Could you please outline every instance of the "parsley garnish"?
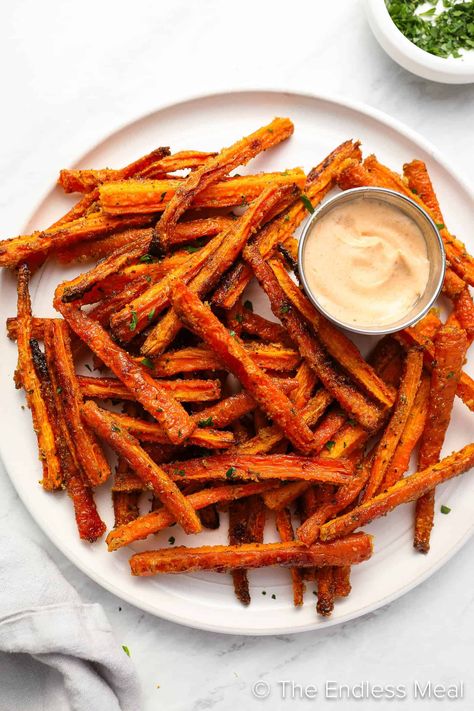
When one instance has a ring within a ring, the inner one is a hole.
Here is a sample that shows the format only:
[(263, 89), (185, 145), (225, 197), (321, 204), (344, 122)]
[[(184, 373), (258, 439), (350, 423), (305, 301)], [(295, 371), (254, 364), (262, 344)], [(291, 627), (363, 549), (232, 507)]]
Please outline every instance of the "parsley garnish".
[(330, 451), (334, 447), (336, 443), (334, 440), (329, 440), (325, 445), (326, 448)]
[(154, 367), (154, 364), (152, 360), (150, 358), (146, 357), (140, 361), (142, 365), (151, 369), (155, 368)]
[(213, 423), (213, 418), (214, 417), (210, 416), (204, 419), (203, 419), (198, 422), (198, 427), (203, 428), (208, 427), (212, 427)]
[(287, 313), (289, 312), (291, 307), (290, 306), (289, 304), (283, 304), (280, 309), (280, 313), (283, 314)]
[(185, 251), (190, 254), (197, 252), (200, 248), (197, 246), (192, 246), (190, 245), (185, 247)]
[(130, 322), (129, 327), (130, 331), (134, 331), (136, 329), (138, 321), (137, 314), (135, 310), (132, 310), (132, 313)]
[(153, 308), (148, 314), (148, 320), (150, 321), (154, 318), (155, 312), (155, 308)]
[(121, 432), (121, 429), (114, 423), (112, 423), (111, 427), (112, 431), (117, 432)]
[(62, 387), (58, 386), (56, 389), (56, 391), (59, 395), (62, 391)]
[(451, 512), (451, 508), (445, 505), (441, 505), (440, 510), (442, 514), (448, 514)]
[(234, 476), (236, 471), (236, 467), (232, 466), (227, 470), (227, 471), (225, 475), (227, 479), (232, 479)]
[(122, 644), (122, 648), (125, 653), (130, 657), (131, 656), (130, 651), (128, 647), (129, 646), (123, 645)]
[(436, 226), (438, 230), (442, 230), (445, 229), (445, 225), (442, 223), (436, 223)]
[(236, 332), (234, 330), (230, 330), (229, 332), (230, 336), (234, 338), (236, 336)]
[(300, 197), (300, 198), (306, 208), (310, 213), (314, 213), (314, 208), (310, 200), (307, 195), (303, 194)]
[(142, 263), (151, 263), (153, 262), (153, 258), (152, 255), (148, 254), (146, 254), (141, 257), (140, 257), (139, 261)]

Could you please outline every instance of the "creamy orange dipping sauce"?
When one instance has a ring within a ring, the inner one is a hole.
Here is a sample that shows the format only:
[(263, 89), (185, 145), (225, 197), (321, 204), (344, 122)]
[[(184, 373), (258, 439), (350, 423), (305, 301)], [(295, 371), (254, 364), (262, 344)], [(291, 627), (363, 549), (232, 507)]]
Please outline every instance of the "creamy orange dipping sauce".
[(425, 290), (428, 281), (430, 268), (425, 240), (419, 226), (398, 208), (378, 199), (360, 199), (336, 206), (316, 221), (306, 239), (303, 257), (303, 267), (307, 283), (321, 306), (332, 316), (349, 325), (370, 327), (391, 325), (407, 315)]

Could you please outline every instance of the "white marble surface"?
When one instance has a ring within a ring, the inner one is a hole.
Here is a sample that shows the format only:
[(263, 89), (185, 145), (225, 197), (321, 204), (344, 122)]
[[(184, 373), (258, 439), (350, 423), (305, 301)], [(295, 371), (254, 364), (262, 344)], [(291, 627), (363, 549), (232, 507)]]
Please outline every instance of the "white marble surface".
[[(0, 161), (2, 235), (16, 234), (58, 170), (107, 133), (163, 103), (194, 94), (233, 88), (276, 87), (335, 94), (365, 102), (397, 117), (433, 141), (472, 182), (474, 87), (437, 86), (406, 73), (384, 55), (371, 35), (357, 0), (294, 0), (290, 3), (279, 0), (215, 0), (156, 2), (91, 2), (17, 0), (0, 6), (1, 38), (0, 55), (3, 69), (2, 146)], [(66, 560), (44, 537), (21, 505), (5, 474), (1, 472), (0, 516), (15, 530), (26, 531), (40, 540), (85, 600), (102, 602), (120, 642), (128, 645), (142, 680), (145, 710), (188, 711), (248, 709), (329, 708), (339, 705), (336, 701), (318, 699), (283, 699), (279, 680), (322, 686), (327, 679), (352, 684), (362, 681), (385, 684), (407, 684), (409, 697), (414, 680), (442, 683), (465, 682), (465, 698), (457, 701), (419, 701), (420, 708), (474, 708), (474, 673), (471, 662), (474, 639), (474, 540), (432, 578), (400, 600), (377, 613), (323, 633), (263, 638), (229, 637), (183, 628), (140, 612), (99, 588)], [(414, 700), (395, 701), (350, 701), (339, 704), (348, 709), (416, 707)], [(270, 682), (272, 694), (268, 700), (253, 699), (250, 687), (258, 678)]]

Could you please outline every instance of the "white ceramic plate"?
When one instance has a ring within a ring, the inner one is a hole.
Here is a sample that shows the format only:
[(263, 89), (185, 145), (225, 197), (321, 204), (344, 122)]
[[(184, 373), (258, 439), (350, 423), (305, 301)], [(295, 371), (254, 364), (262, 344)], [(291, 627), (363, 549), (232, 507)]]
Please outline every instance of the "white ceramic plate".
[[(0, 390), (3, 416), (0, 431), (0, 449), (2, 460), (23, 502), (53, 543), (76, 565), (98, 583), (125, 600), (153, 614), (185, 625), (227, 633), (254, 634), (288, 633), (325, 627), (361, 616), (404, 594), (434, 572), (467, 540), (474, 528), (474, 479), (468, 475), (441, 486), (436, 500), (452, 507), (451, 515), (437, 515), (430, 554), (426, 557), (412, 551), (412, 506), (405, 506), (366, 528), (375, 535), (375, 554), (370, 561), (353, 568), (353, 591), (347, 599), (337, 602), (332, 618), (325, 620), (315, 614), (315, 600), (309, 588), (303, 609), (292, 608), (288, 571), (277, 569), (250, 572), (252, 603), (246, 610), (235, 599), (228, 575), (209, 574), (140, 579), (130, 577), (128, 567), (129, 549), (109, 554), (103, 541), (91, 546), (78, 540), (70, 504), (65, 494), (46, 494), (37, 483), (41, 473), (29, 411), (21, 409), (25, 396), (14, 389), (12, 377), (16, 362), (16, 347), (3, 336), (0, 346), (1, 368)], [(174, 148), (219, 149), (278, 115), (291, 117), (295, 124), (295, 134), (288, 142), (253, 161), (248, 170), (268, 170), (301, 165), (308, 170), (340, 142), (350, 137), (361, 138), (366, 153), (375, 152), (383, 161), (397, 168), (415, 156), (428, 162), (450, 229), (466, 240), (471, 239), (473, 195), (425, 140), (385, 115), (364, 107), (324, 98), (280, 92), (259, 91), (223, 94), (190, 100), (160, 110), (129, 125), (98, 144), (78, 162), (78, 166), (120, 166), (161, 144)], [(33, 308), (36, 315), (52, 315), (51, 299), (55, 284), (69, 275), (52, 262), (32, 281)], [(26, 227), (28, 231), (49, 224), (71, 204), (55, 187), (44, 199)], [(470, 413), (457, 401), (445, 450), (451, 452), (473, 439)], [(3, 272), (0, 283), (1, 320), (15, 313), (15, 283), (12, 276)], [(201, 534), (191, 544), (225, 541), (227, 524), (223, 516), (220, 531)], [(98, 507), (109, 526), (113, 520), (108, 491), (98, 491)], [(136, 546), (137, 550), (168, 545), (169, 530)], [(273, 521), (268, 523), (267, 540), (275, 540)], [(184, 538), (175, 526), (171, 531), (178, 545)]]

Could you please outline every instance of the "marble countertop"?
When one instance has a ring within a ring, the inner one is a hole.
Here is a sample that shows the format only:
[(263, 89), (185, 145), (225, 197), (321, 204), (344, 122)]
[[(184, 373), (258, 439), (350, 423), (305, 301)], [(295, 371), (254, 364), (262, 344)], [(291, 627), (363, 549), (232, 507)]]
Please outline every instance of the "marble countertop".
[[(423, 81), (399, 68), (382, 52), (369, 31), (360, 3), (355, 0), (333, 0), (329, 2), (268, 0), (141, 2), (80, 2), (19, 0), (3, 4), (0, 13), (3, 35), (0, 51), (3, 71), (2, 150), (0, 159), (2, 234), (15, 234), (59, 170), (105, 134), (160, 105), (194, 94), (237, 88), (283, 88), (333, 94), (361, 101), (393, 115), (431, 140), (469, 180), (474, 181), (472, 126), (474, 111), (474, 86), (445, 86)], [(121, 643), (128, 645), (143, 684), (144, 710), (191, 711), (272, 708), (330, 708), (338, 702), (321, 697), (321, 684), (331, 680), (352, 685), (361, 682), (406, 685), (409, 690), (415, 682), (464, 683), (464, 699), (419, 702), (427, 708), (473, 708), (474, 673), (471, 661), (474, 641), (474, 540), (470, 541), (452, 561), (422, 585), (384, 609), (353, 622), (323, 632), (261, 638), (218, 635), (181, 627), (140, 612), (99, 587), (68, 562), (40, 532), (18, 499), (6, 475), (1, 472), (0, 516), (15, 530), (28, 532), (42, 543), (84, 599), (102, 603)], [(411, 709), (411, 701), (351, 700), (341, 703), (347, 709), (392, 707), (401, 703)], [(299, 689), (278, 684), (284, 680), (320, 686), (318, 698), (302, 698)], [(260, 679), (270, 683), (271, 694), (268, 700), (254, 698), (251, 684)]]

